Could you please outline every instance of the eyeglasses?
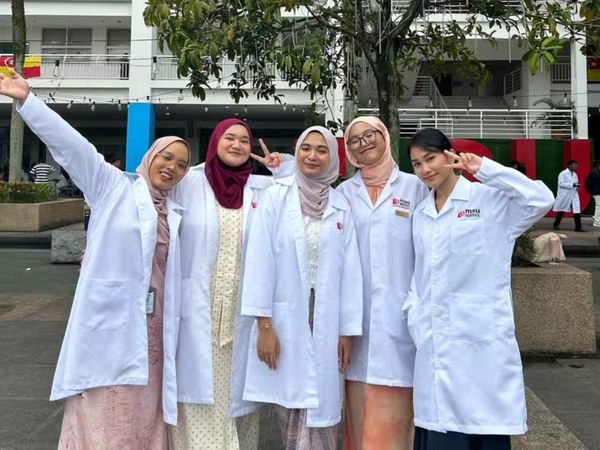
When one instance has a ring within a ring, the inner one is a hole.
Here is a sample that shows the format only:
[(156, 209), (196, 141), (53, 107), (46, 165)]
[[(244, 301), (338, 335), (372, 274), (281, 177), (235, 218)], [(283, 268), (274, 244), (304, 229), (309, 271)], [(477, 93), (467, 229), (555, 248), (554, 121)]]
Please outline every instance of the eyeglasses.
[(369, 145), (375, 143), (377, 140), (377, 134), (379, 130), (373, 129), (366, 132), (360, 137), (354, 137), (346, 142), (350, 150), (355, 150), (359, 149), (363, 145)]

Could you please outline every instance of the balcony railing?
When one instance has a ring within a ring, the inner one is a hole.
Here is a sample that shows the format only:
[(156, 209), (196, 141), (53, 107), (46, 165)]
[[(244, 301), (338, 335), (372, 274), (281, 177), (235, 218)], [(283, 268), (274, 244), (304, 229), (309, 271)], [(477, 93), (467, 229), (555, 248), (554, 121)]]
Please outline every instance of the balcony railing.
[[(449, 137), (478, 139), (493, 138), (530, 138), (534, 139), (557, 138), (572, 138), (574, 133), (572, 127), (574, 111), (567, 110), (531, 109), (532, 110), (516, 109), (495, 110), (487, 109), (400, 109), (400, 137), (410, 137), (418, 131), (424, 128), (438, 128)], [(360, 108), (357, 115), (378, 115), (378, 110), (371, 108)]]
[(571, 81), (571, 66), (570, 62), (563, 62), (554, 64), (551, 68), (551, 81), (555, 83), (567, 83)]
[[(466, 0), (434, 0), (430, 2), (426, 12), (431, 13), (468, 13), (471, 9), (471, 5), (472, 1)], [(400, 15), (410, 5), (411, 0), (391, 0), (392, 4), (392, 10)], [(518, 11), (522, 10), (522, 5), (521, 0), (503, 0), (502, 2), (508, 7)]]
[[(174, 56), (157, 56), (153, 71), (153, 78), (157, 80), (174, 80), (178, 79), (177, 70), (177, 58)], [(221, 76), (222, 80), (222, 83), (226, 84), (233, 74), (239, 70), (238, 66), (236, 62), (227, 60), (221, 64), (222, 70)], [(277, 70), (276, 65), (269, 65), (267, 68), (269, 74), (274, 76), (276, 81), (286, 81), (286, 74)], [(245, 74), (246, 79), (250, 81), (253, 77), (254, 73), (251, 69), (247, 68)]]
[(110, 55), (103, 54), (91, 55), (27, 55), (41, 58), (41, 78), (87, 79), (129, 79), (129, 56), (112, 54)]

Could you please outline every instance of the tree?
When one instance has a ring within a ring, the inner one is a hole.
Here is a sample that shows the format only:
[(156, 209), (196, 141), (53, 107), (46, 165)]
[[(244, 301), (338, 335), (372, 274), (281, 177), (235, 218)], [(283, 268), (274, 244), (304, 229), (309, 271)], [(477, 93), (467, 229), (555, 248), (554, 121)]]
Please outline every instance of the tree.
[[(297, 85), (305, 87), (313, 97), (321, 96), (341, 83), (349, 99), (355, 99), (357, 90), (357, 60), (365, 61), (374, 77), (377, 85), (379, 115), (390, 130), (395, 159), (398, 159), (399, 121), (400, 100), (405, 89), (403, 82), (405, 72), (416, 71), (423, 62), (431, 63), (440, 70), (445, 60), (454, 60), (461, 76), (486, 81), (491, 75), (467, 43), (468, 38), (476, 37), (495, 44), (498, 31), (505, 31), (521, 45), (528, 45), (525, 57), (534, 73), (542, 66), (554, 63), (558, 54), (572, 39), (583, 38), (600, 13), (600, 0), (573, 1), (568, 3), (526, 1), (518, 3), (495, 0), (226, 0), (149, 0), (144, 14), (147, 26), (157, 26), (160, 49), (166, 44), (178, 59), (178, 72), (181, 77), (189, 77), (193, 94), (203, 99), (211, 77), (221, 78), (223, 62), (227, 59), (237, 61), (237, 69), (229, 82), (231, 96), (237, 102), (252, 90), (258, 98), (281, 100), (274, 83), (273, 68), (285, 73), (290, 86)], [(441, 11), (448, 5), (460, 3), (465, 11), (464, 21), (460, 22), (448, 15), (443, 22), (434, 23), (425, 20), (431, 11)], [(582, 21), (574, 20), (573, 8), (580, 6)]]
[[(12, 0), (11, 4), (12, 12), (12, 30), (13, 40), (14, 70), (18, 73), (23, 73), (23, 69), (26, 51), (26, 28), (24, 4), (24, 0)], [(12, 107), (10, 133), (9, 181), (19, 181), (22, 168), (24, 125), (23, 121), (16, 109), (17, 101), (15, 100)]]

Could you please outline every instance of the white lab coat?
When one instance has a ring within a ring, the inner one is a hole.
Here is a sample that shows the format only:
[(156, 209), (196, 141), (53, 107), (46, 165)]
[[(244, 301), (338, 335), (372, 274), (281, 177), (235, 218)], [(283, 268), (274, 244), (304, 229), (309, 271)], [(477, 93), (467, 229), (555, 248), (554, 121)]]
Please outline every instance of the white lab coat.
[[(182, 277), (182, 300), (181, 319), (177, 349), (177, 396), (179, 402), (197, 404), (214, 404), (212, 352), (211, 281), (216, 262), (219, 238), (219, 229), (217, 211), (217, 200), (205, 174), (205, 165), (202, 164), (191, 168), (185, 179), (177, 185), (173, 193), (175, 199), (186, 208), (186, 214), (181, 224), (180, 236), (183, 243), (181, 253)], [(258, 408), (258, 404), (243, 401), (242, 397), (247, 359), (247, 345), (244, 349), (239, 346), (240, 337), (249, 334), (253, 319), (249, 317), (239, 317), (239, 302), (235, 330), (231, 379), (231, 392), (230, 415), (235, 417), (247, 414)], [(244, 226), (242, 255), (244, 255), (247, 235), (253, 218), (255, 209), (259, 206), (264, 190), (274, 182), (273, 177), (250, 175), (244, 188), (243, 199), (243, 222)], [(279, 176), (293, 170), (293, 163), (285, 163), (277, 172)]]
[(363, 336), (355, 339), (353, 359), (346, 375), (346, 379), (378, 385), (412, 387), (415, 347), (408, 333), (402, 308), (409, 290), (414, 264), (414, 255), (411, 226), (414, 208), (428, 193), (426, 186), (414, 175), (405, 173), (395, 168), (374, 206), (371, 202), (359, 170), (351, 179), (341, 184), (338, 188), (350, 204), (357, 236), (363, 275)]
[(511, 257), (515, 239), (547, 213), (554, 201), (551, 191), (540, 181), (531, 180), (519, 172), (485, 158), (475, 177), (483, 183), (472, 183), (461, 177), (439, 214), (436, 210), (433, 191), (416, 209), (413, 222), (416, 261), (411, 293), (405, 306), (409, 329), (417, 347), (414, 382), (415, 425), (430, 430), (442, 432), (451, 431), (472, 434), (523, 434), (527, 431), (525, 397), (521, 359), (515, 335), (511, 293)]
[(272, 370), (257, 358), (258, 327), (255, 321), (245, 344), (248, 349), (248, 363), (244, 393), (245, 400), (279, 404), (288, 408), (308, 409), (306, 423), (307, 427), (328, 427), (341, 422), (343, 378), (338, 369), (338, 336), (354, 336), (362, 334), (362, 281), (357, 242), (349, 205), (340, 193), (330, 189), (329, 202), (320, 225), (319, 250), (312, 335), (309, 325), (310, 264), (301, 204), (295, 177), (289, 177), (268, 189), (259, 208), (249, 235), (244, 274), (241, 314), (252, 317), (271, 317), (280, 342), (281, 353), (276, 370)]
[[(86, 252), (56, 370), (50, 399), (55, 400), (74, 395), (90, 388), (128, 384), (143, 385), (148, 384), (148, 348), (146, 302), (150, 284), (157, 229), (157, 214), (145, 180), (138, 175), (124, 173), (106, 162), (90, 143), (33, 95), (29, 96), (19, 112), (31, 129), (46, 145), (57, 162), (68, 171), (74, 181), (83, 192), (93, 211), (90, 219)], [(167, 199), (170, 239), (165, 288), (163, 334), (164, 340), (163, 403), (164, 420), (175, 426), (177, 418), (175, 355), (180, 306), (180, 264), (178, 232), (182, 209), (171, 200)]]
[(558, 179), (558, 186), (556, 200), (552, 211), (572, 212), (577, 214), (580, 213), (580, 202), (578, 190), (572, 185), (578, 182), (578, 178), (577, 173), (571, 171), (567, 168), (560, 173)]

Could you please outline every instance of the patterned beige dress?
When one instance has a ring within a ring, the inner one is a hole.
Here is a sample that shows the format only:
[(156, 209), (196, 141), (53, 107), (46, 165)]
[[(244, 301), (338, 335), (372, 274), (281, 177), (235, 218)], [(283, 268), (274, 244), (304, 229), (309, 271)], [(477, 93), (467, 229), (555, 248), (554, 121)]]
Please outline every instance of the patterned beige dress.
[(214, 405), (205, 405), (178, 403), (178, 426), (169, 428), (170, 449), (179, 450), (254, 450), (258, 449), (259, 417), (257, 412), (237, 419), (229, 416), (231, 393), (231, 368), (233, 352), (233, 342), (237, 309), (242, 253), (243, 209), (227, 209), (217, 203), (217, 209), (220, 233), (216, 266), (212, 276), (212, 303), (211, 307), (212, 317), (212, 357), (213, 365)]

